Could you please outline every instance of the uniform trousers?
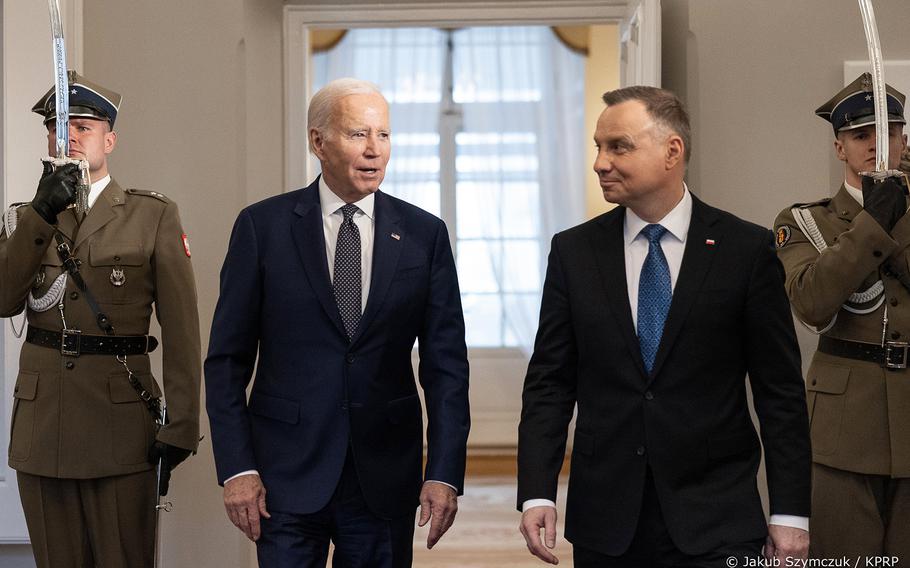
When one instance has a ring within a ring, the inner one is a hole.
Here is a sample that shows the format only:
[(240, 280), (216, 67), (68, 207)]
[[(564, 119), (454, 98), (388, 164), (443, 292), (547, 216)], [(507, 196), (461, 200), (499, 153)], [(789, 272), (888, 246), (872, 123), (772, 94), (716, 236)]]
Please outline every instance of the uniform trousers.
[(857, 473), (833, 468), (813, 462), (812, 497), (812, 515), (810, 519), (810, 558), (855, 558), (859, 556), (896, 556), (902, 560), (901, 564), (910, 564), (910, 479)]
[(107, 567), (152, 568), (154, 562), (156, 470), (149, 470), (132, 474), (90, 479), (70, 479), (52, 478), (17, 472), (19, 491), (37, 568), (82, 568)]
[[(681, 551), (673, 541), (667, 529), (658, 499), (650, 469), (648, 469), (642, 501), (642, 506), (633, 540), (626, 552), (618, 556), (609, 556), (584, 547), (573, 546), (573, 559), (575, 568), (725, 568), (731, 566), (744, 566), (760, 557), (765, 539), (729, 544), (700, 555), (689, 555)], [(736, 564), (731, 564), (730, 557), (735, 558)]]
[(415, 514), (395, 519), (384, 519), (371, 512), (364, 498), (349, 449), (339, 483), (328, 504), (316, 513), (305, 514), (268, 510), (272, 518), (261, 520), (261, 535), (257, 543), (257, 555), (260, 568), (324, 568), (327, 564), (330, 540), (334, 545), (332, 568), (410, 568), (412, 564)]

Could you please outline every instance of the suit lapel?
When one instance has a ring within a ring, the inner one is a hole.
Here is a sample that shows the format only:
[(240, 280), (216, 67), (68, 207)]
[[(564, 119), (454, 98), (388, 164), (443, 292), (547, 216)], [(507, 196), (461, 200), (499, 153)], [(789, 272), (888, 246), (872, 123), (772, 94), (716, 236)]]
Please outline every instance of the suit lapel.
[(116, 182), (112, 179), (96, 200), (77, 230), (75, 240), (75, 248), (77, 248), (91, 236), (117, 217), (115, 208), (123, 206), (125, 202), (125, 193)]
[[(374, 216), (374, 232), (372, 258), (371, 280), (366, 308), (351, 343), (356, 342), (365, 332), (376, 316), (388, 291), (397, 268), (403, 240), (407, 238), (400, 227), (400, 216), (391, 199), (379, 190), (375, 195)], [(392, 237), (394, 233), (398, 238)]]
[(671, 349), (688, 315), (713, 261), (716, 245), (709, 244), (709, 239), (722, 244), (722, 236), (713, 226), (717, 220), (717, 212), (692, 195), (693, 209), (682, 262), (677, 282), (674, 288), (670, 310), (664, 328), (659, 348), (655, 360), (650, 380), (657, 376)]
[(646, 375), (638, 338), (633, 326), (626, 276), (625, 257), (623, 232), (625, 207), (618, 207), (603, 217), (598, 224), (600, 231), (595, 240), (591, 243), (611, 311), (616, 319), (616, 323), (631, 355), (643, 376)]
[(294, 241), (310, 285), (329, 318), (343, 335), (347, 335), (335, 301), (328, 270), (322, 213), (319, 200), (318, 179), (300, 192), (301, 196), (295, 207), (294, 212), (297, 217), (293, 221), (291, 229)]

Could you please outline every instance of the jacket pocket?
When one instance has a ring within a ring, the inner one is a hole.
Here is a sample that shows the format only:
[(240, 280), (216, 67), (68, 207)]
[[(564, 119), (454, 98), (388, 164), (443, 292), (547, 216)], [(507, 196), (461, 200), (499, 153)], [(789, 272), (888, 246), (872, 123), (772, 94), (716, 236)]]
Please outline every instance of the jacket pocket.
[[(92, 242), (90, 246), (89, 255), (89, 260), (96, 278), (103, 280), (103, 285), (91, 291), (99, 297), (99, 301), (107, 301), (114, 304), (124, 304), (142, 300), (142, 287), (139, 283), (148, 261), (141, 244), (136, 243), (104, 244)], [(120, 281), (122, 285), (115, 285), (115, 281)]]
[(710, 439), (708, 445), (708, 455), (711, 460), (718, 460), (739, 454), (756, 450), (758, 446), (758, 441), (754, 433), (747, 431), (742, 431), (737, 433), (718, 436)]
[(847, 387), (849, 382), (850, 368), (817, 362), (810, 369), (807, 378), (807, 400), (810, 423), (810, 430), (813, 453), (817, 455), (830, 455), (836, 452), (841, 430)]
[[(110, 414), (110, 423), (112, 454), (115, 463), (123, 465), (132, 465), (146, 462), (149, 448), (154, 441), (155, 428), (154, 421), (145, 403), (130, 383), (126, 373), (118, 373), (109, 376)], [(135, 378), (142, 384), (143, 388), (155, 397), (160, 397), (160, 390), (152, 376), (135, 374)]]
[(291, 424), (297, 424), (299, 421), (299, 403), (296, 401), (264, 394), (255, 391), (251, 396), (248, 406), (249, 412), (255, 415)]
[(573, 441), (573, 454), (577, 454), (592, 457), (595, 453), (596, 442), (594, 436), (584, 431), (576, 429)]
[(420, 424), (422, 420), (422, 411), (419, 396), (415, 394), (389, 401), (386, 406), (386, 411), (389, 422), (393, 424)]
[(12, 414), (12, 422), (9, 455), (10, 459), (16, 461), (24, 461), (29, 459), (35, 425), (37, 387), (39, 376), (38, 372), (19, 371), (14, 392), (14, 406)]

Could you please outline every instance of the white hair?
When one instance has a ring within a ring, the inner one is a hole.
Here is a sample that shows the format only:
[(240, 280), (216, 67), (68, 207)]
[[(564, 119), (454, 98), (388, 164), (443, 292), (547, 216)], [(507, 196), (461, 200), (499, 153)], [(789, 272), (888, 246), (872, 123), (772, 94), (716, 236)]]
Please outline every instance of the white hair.
[(309, 137), (309, 133), (313, 128), (325, 137), (327, 134), (327, 129), (338, 101), (347, 96), (359, 94), (378, 94), (382, 96), (381, 89), (375, 84), (369, 81), (353, 78), (341, 78), (329, 82), (312, 97), (308, 110), (307, 119), (307, 132), (308, 144), (310, 152), (314, 152), (313, 144)]

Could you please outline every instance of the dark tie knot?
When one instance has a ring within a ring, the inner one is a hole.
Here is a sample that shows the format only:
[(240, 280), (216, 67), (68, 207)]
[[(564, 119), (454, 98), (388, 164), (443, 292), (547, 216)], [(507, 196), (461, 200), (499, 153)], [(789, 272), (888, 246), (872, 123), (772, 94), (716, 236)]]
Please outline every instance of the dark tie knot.
[(354, 215), (359, 209), (356, 205), (352, 204), (346, 204), (340, 208), (344, 218), (344, 222), (351, 221)]
[(667, 232), (666, 228), (659, 224), (648, 224), (641, 230), (640, 234), (644, 235), (651, 245), (658, 244), (663, 235)]

